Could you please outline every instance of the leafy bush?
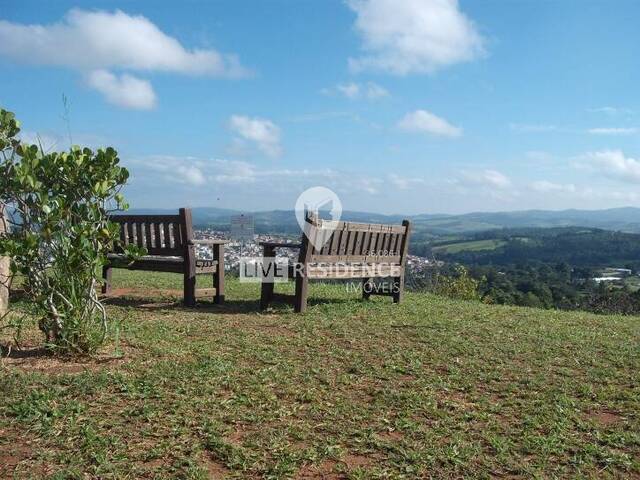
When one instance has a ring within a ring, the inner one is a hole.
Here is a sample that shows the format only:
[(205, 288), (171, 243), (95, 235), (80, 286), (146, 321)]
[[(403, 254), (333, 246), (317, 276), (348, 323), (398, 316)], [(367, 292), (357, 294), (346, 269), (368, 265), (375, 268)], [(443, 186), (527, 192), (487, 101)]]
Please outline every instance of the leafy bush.
[[(97, 295), (96, 288), (108, 252), (118, 236), (118, 226), (109, 222), (108, 213), (128, 208), (119, 191), (128, 179), (128, 171), (119, 165), (118, 153), (112, 148), (93, 150), (74, 146), (67, 152), (44, 152), (41, 146), (28, 144), (18, 139), (19, 123), (11, 112), (0, 109), (0, 207), (4, 207), (11, 231), (0, 239), (0, 254), (11, 257), (11, 273), (21, 275), (24, 279), (26, 305), (31, 318), (37, 318), (40, 330), (44, 333), (47, 347), (60, 352), (88, 353), (94, 351), (104, 340), (107, 330), (106, 312)], [(129, 251), (132, 256), (141, 252)]]
[(438, 274), (435, 284), (434, 293), (452, 298), (466, 300), (479, 300), (480, 298), (478, 291), (479, 282), (470, 276), (468, 271), (463, 265), (456, 265), (450, 275)]

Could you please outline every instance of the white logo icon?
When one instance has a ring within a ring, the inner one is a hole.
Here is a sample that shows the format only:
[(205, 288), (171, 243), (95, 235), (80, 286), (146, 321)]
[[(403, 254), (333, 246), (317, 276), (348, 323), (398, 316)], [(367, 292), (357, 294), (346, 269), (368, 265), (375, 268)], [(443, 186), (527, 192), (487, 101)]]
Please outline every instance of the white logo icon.
[[(318, 228), (315, 235), (312, 235), (309, 240), (316, 250), (320, 250), (324, 244), (328, 241), (340, 218), (342, 213), (342, 205), (336, 193), (325, 187), (313, 187), (303, 192), (297, 199), (295, 207), (295, 212), (297, 221), (304, 233), (308, 230), (305, 228), (306, 222), (306, 215), (313, 214), (318, 220)], [(320, 219), (323, 213), (328, 215), (332, 218), (329, 220)]]

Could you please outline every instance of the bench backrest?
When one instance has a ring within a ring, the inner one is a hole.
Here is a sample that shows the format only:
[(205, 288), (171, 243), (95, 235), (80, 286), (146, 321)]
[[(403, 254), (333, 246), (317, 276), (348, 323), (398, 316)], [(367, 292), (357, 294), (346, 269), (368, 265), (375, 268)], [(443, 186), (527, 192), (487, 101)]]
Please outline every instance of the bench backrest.
[(178, 215), (114, 215), (110, 217), (110, 221), (120, 224), (120, 240), (113, 250), (118, 253), (122, 252), (122, 247), (131, 244), (146, 248), (148, 255), (165, 256), (184, 256), (186, 249), (193, 237), (192, 217), (190, 209), (181, 208)]
[[(357, 263), (384, 263), (404, 265), (408, 251), (408, 243), (410, 231), (410, 222), (405, 220), (399, 225), (372, 224), (341, 221), (336, 222), (320, 219), (312, 213), (307, 213), (307, 232), (303, 237), (300, 255), (300, 262), (311, 263), (319, 262), (330, 263), (340, 262)], [(308, 239), (326, 239), (326, 242), (315, 242)], [(322, 244), (321, 248), (316, 248), (313, 243)]]

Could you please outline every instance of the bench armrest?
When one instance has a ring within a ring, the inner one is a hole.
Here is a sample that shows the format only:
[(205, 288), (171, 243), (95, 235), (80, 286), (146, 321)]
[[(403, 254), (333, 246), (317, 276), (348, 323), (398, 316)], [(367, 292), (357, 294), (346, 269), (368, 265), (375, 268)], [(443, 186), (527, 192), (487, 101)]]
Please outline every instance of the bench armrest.
[(221, 239), (194, 239), (189, 241), (190, 246), (191, 245), (216, 245), (229, 243), (229, 240)]
[(301, 244), (280, 242), (260, 242), (259, 245), (269, 248), (286, 248), (297, 249), (301, 248)]

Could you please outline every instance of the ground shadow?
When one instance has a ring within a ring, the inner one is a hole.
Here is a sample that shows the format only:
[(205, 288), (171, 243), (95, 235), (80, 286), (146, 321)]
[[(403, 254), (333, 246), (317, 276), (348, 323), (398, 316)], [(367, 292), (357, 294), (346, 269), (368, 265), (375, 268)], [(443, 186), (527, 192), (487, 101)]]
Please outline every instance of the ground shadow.
[[(160, 299), (156, 297), (133, 296), (110, 296), (102, 298), (102, 302), (106, 305), (111, 305), (132, 308), (138, 308), (149, 311), (173, 310), (177, 311), (193, 313), (213, 313), (222, 315), (229, 314), (241, 314), (258, 313), (263, 312), (259, 307), (260, 302), (258, 299), (254, 300), (233, 300), (227, 299), (222, 306), (209, 301), (198, 301), (195, 307), (187, 307), (183, 304), (182, 299), (174, 299), (172, 298)], [(358, 298), (347, 299), (343, 298), (312, 298), (308, 299), (308, 306), (321, 305), (342, 304), (363, 301)], [(282, 313), (286, 312), (288, 303), (280, 301), (274, 301), (267, 312)]]
[(259, 310), (259, 302), (256, 300), (225, 300), (224, 304), (220, 305), (207, 301), (198, 301), (195, 307), (186, 307), (181, 299), (161, 299), (150, 297), (131, 297), (123, 296), (121, 297), (103, 297), (102, 302), (106, 305), (110, 305), (134, 308), (138, 308), (149, 311), (170, 310), (174, 310), (195, 313), (239, 314), (255, 312)]

